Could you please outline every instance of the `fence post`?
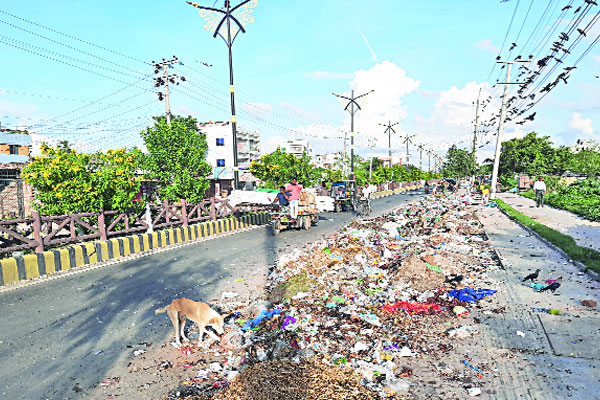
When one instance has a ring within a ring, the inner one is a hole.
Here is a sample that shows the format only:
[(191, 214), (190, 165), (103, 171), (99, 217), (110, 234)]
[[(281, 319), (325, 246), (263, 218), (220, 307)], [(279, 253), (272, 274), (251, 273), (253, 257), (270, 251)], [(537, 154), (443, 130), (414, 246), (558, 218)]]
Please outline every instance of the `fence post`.
[(217, 219), (216, 210), (215, 199), (213, 196), (211, 199), (211, 217), (213, 221)]
[(98, 226), (100, 233), (100, 240), (105, 241), (107, 240), (107, 236), (105, 218), (104, 212), (100, 212), (98, 216)]
[(145, 221), (148, 226), (146, 233), (153, 233), (152, 219), (151, 215), (150, 204), (148, 203), (146, 203), (146, 208), (144, 217)]
[(185, 199), (181, 199), (181, 206), (182, 208), (181, 213), (183, 224), (184, 227), (188, 227), (188, 216), (186, 206), (187, 203)]
[(165, 215), (166, 223), (168, 224), (170, 221), (170, 216), (169, 214), (170, 212), (168, 200), (164, 200), (163, 203), (163, 207), (165, 211)]
[(41, 216), (39, 212), (37, 211), (32, 211), (33, 223), (33, 232), (34, 238), (37, 243), (37, 245), (35, 248), (36, 253), (42, 253), (44, 250), (43, 240), (41, 234)]

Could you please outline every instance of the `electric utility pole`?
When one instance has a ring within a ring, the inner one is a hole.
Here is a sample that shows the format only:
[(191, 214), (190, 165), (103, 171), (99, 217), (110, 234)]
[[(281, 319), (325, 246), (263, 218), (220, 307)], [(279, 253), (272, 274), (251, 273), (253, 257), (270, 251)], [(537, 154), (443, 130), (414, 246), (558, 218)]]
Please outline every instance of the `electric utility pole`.
[(393, 125), (390, 120), (389, 122), (388, 120), (388, 125), (379, 123), (379, 125), (386, 127), (384, 133), (388, 134), (388, 148), (389, 166), (391, 169), (392, 165), (392, 160), (391, 141), (391, 137), (392, 133), (396, 134), (396, 132), (393, 127), (399, 124), (399, 122), (395, 122)]
[(490, 185), (490, 199), (495, 199), (496, 197), (498, 173), (501, 149), (502, 136), (504, 132), (504, 125), (506, 114), (506, 105), (508, 98), (509, 85), (514, 84), (519, 85), (523, 83), (510, 83), (510, 77), (512, 65), (514, 63), (528, 63), (531, 61), (507, 61), (505, 62), (499, 61), (498, 64), (507, 64), (506, 78), (506, 82), (502, 83), (497, 83), (505, 85), (503, 97), (502, 101), (502, 105), (497, 138), (494, 161), (492, 177)]
[[(245, 0), (234, 7), (231, 7), (230, 0), (224, 0), (224, 9), (200, 6), (197, 2), (185, 1), (189, 4), (198, 9), (205, 10), (206, 14), (201, 11), (200, 15), (208, 19), (212, 17), (209, 12), (214, 12), (224, 15), (219, 23), (213, 26), (214, 30), (213, 38), (220, 36), (225, 42), (228, 48), (230, 88), (231, 108), (232, 138), (233, 136), (233, 155), (234, 189), (238, 189), (239, 185), (239, 173), (237, 151), (237, 134), (235, 106), (235, 97), (232, 55), (232, 46), (239, 32), (245, 33), (244, 25), (255, 20), (253, 19), (242, 19), (242, 24), (232, 13), (252, 0)], [(251, 13), (250, 6), (243, 11), (247, 14)], [(235, 23), (233, 35), (232, 33), (231, 20)], [(225, 22), (226, 31), (222, 29)], [(206, 27), (212, 26), (208, 22)], [(237, 15), (240, 17), (245, 15)]]
[(345, 110), (349, 111), (351, 116), (351, 169), (352, 177), (354, 180), (354, 116), (358, 110), (362, 110), (356, 100), (365, 96), (373, 92), (375, 90), (372, 90), (361, 95), (354, 97), (354, 90), (351, 91), (351, 97), (344, 96), (333, 93), (336, 97), (348, 100)]
[(171, 60), (165, 60), (163, 57), (163, 61), (158, 63), (152, 60), (152, 63), (155, 68), (154, 73), (159, 75), (162, 69), (162, 76), (160, 75), (154, 78), (156, 88), (164, 85), (164, 96), (162, 92), (158, 92), (158, 97), (160, 101), (165, 100), (167, 125), (168, 123), (170, 126), (171, 118), (169, 95), (169, 82), (178, 85), (180, 83), (175, 79), (178, 78), (185, 82), (185, 77), (180, 77), (176, 74), (169, 74), (168, 69), (171, 65), (179, 63), (178, 57), (174, 56)]
[(369, 154), (370, 163), (369, 164), (369, 179), (373, 178), (372, 177), (372, 163), (373, 159), (372, 155), (373, 149), (375, 146), (375, 142), (376, 144), (375, 138), (369, 138), (368, 141), (368, 146), (370, 149), (371, 150), (371, 154)]
[(407, 131), (406, 136), (406, 137), (403, 142), (404, 143), (406, 144), (406, 161), (407, 159), (406, 167), (406, 171), (409, 172), (409, 143), (412, 144), (412, 138), (417, 134), (409, 135)]
[(473, 147), (472, 152), (475, 158), (477, 142), (478, 127), (479, 117), (479, 113), (480, 97), (482, 88), (480, 88), (476, 104), (475, 124), (474, 129)]

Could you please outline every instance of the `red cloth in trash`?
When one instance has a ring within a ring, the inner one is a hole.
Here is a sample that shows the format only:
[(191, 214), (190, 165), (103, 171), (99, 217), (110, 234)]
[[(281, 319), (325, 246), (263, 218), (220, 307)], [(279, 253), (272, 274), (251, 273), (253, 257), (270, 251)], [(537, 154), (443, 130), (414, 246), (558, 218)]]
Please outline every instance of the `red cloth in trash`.
[(404, 310), (412, 314), (415, 313), (422, 313), (427, 314), (442, 311), (442, 307), (436, 304), (418, 303), (412, 303), (404, 301), (399, 301), (395, 303), (382, 306), (382, 309), (388, 312), (393, 313), (397, 313), (401, 310)]

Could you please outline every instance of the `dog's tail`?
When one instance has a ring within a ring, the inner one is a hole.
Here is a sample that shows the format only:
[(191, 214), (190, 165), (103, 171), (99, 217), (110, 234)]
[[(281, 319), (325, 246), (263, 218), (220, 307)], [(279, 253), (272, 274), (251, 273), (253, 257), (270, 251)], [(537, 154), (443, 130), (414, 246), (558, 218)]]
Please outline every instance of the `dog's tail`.
[(163, 313), (167, 311), (167, 308), (168, 306), (165, 307), (156, 309), (155, 311), (155, 315), (160, 314), (158, 313)]

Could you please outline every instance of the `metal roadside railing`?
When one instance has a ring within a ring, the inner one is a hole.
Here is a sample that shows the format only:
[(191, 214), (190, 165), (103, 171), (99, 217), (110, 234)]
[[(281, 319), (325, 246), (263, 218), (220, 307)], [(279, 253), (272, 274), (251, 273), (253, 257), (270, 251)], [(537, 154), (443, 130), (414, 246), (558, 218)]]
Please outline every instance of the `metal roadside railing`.
[(19, 251), (35, 250), (38, 254), (61, 245), (77, 243), (90, 240), (106, 240), (110, 238), (125, 236), (133, 233), (146, 232), (178, 226), (186, 227), (191, 224), (241, 215), (245, 213), (263, 211), (265, 206), (231, 206), (227, 199), (210, 198), (195, 204), (188, 203), (184, 200), (178, 203), (171, 204), (166, 201), (160, 204), (148, 205), (145, 210), (120, 213), (115, 211), (107, 211), (99, 213), (83, 213), (55, 216), (43, 216), (37, 211), (32, 212), (32, 217), (0, 221), (0, 254), (4, 254)]

